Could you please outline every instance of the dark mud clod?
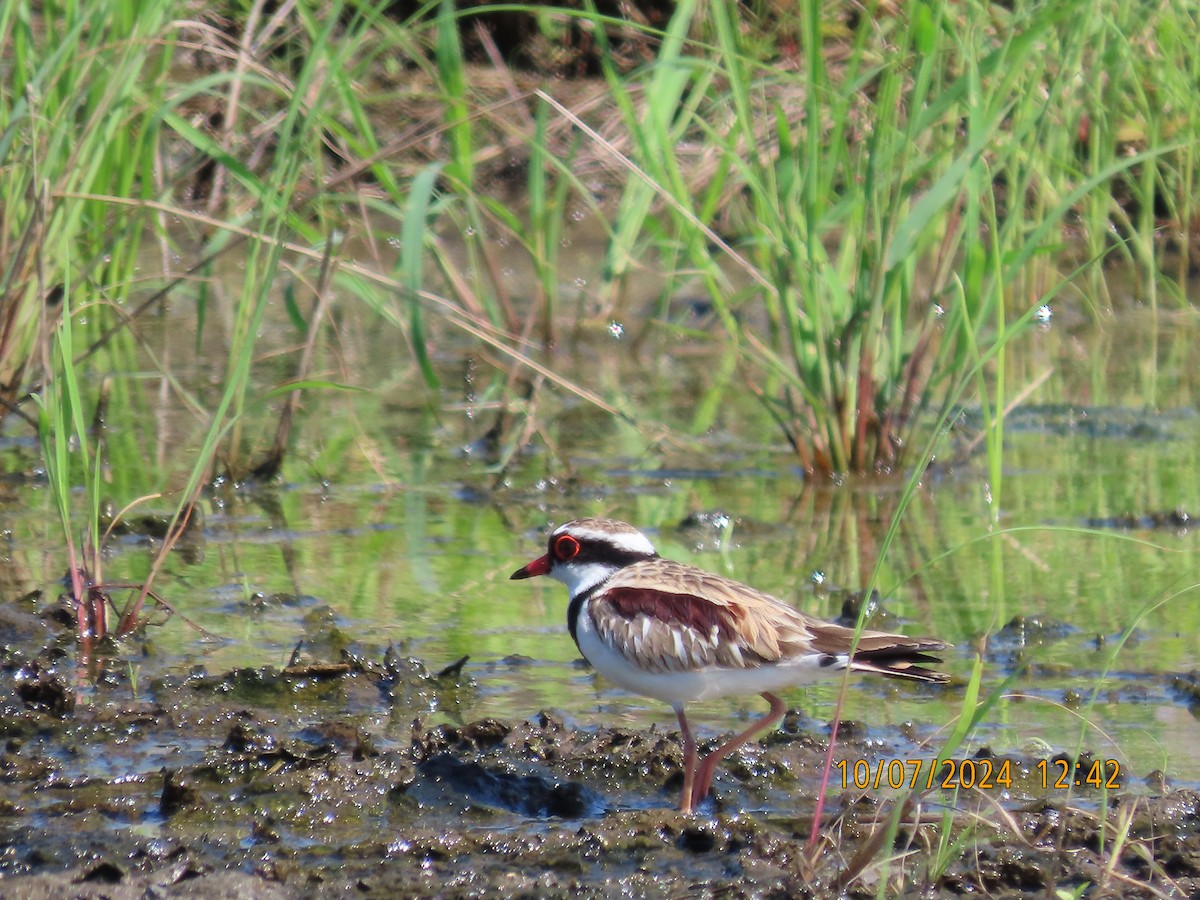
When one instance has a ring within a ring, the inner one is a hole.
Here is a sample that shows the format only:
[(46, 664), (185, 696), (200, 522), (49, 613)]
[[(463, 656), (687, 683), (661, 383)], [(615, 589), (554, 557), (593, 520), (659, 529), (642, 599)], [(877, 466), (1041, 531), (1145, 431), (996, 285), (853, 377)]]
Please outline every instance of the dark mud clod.
[(235, 753), (270, 754), (277, 752), (277, 743), (275, 737), (268, 732), (264, 731), (251, 721), (235, 723), (229, 733), (222, 749)]
[(17, 696), (27, 707), (44, 710), (57, 715), (65, 715), (70, 712), (74, 702), (74, 696), (62, 675), (55, 671), (46, 669), (36, 662), (32, 662), (19, 669), (15, 677)]
[(125, 880), (126, 874), (122, 868), (109, 861), (101, 861), (89, 869), (77, 880), (81, 883), (89, 883), (114, 885), (119, 884)]
[(1184, 674), (1167, 676), (1167, 681), (1172, 692), (1186, 704), (1194, 716), (1200, 717), (1200, 670), (1194, 670)]
[(460, 752), (485, 749), (501, 744), (512, 731), (511, 727), (495, 719), (485, 719), (459, 727), (448, 725), (442, 725), (426, 730), (421, 727), (419, 722), (414, 722), (412, 749), (415, 758), (426, 760), (452, 749)]
[(477, 804), (501, 808), (531, 818), (559, 818), (574, 819), (597, 815), (605, 809), (605, 804), (598, 794), (575, 782), (558, 782), (541, 775), (516, 775), (499, 768), (487, 767), (475, 762), (465, 762), (447, 752), (433, 756), (419, 765), (417, 771), (422, 778), (443, 784)]
[(716, 837), (713, 822), (689, 826), (682, 830), (677, 840), (677, 845), (682, 849), (692, 853), (699, 854), (711, 852), (716, 845)]
[(196, 789), (175, 770), (171, 769), (163, 769), (163, 787), (160, 794), (159, 805), (160, 813), (165, 817), (170, 817), (183, 808), (193, 806), (199, 803), (200, 797)]
[(505, 740), (512, 730), (508, 725), (494, 718), (489, 718), (468, 724), (461, 729), (461, 734), (463, 739), (478, 747), (483, 748), (491, 747), (499, 744)]
[(536, 721), (539, 729), (550, 732), (559, 733), (563, 731), (565, 726), (563, 722), (552, 714), (545, 711), (540, 711), (536, 717)]

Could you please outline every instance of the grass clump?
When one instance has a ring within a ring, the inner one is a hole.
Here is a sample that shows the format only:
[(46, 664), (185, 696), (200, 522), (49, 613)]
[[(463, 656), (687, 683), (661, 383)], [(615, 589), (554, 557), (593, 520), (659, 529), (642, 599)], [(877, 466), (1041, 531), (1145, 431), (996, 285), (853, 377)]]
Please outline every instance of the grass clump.
[[(36, 427), (67, 548), (70, 600), (77, 607), (80, 638), (87, 642), (134, 628), (167, 552), (183, 534), (203, 486), (216, 475), (274, 474), (288, 439), (296, 391), (330, 383), (308, 377), (313, 346), (322, 324), (337, 222), (313, 178), (323, 181), (325, 142), (336, 139), (347, 81), (341, 76), (356, 45), (330, 41), (363, 26), (363, 17), (340, 18), (340, 6), (317, 18), (300, 10), (294, 23), (310, 53), (288, 72), (270, 71), (248, 50), (263, 37), (265, 58), (285, 62), (287, 37), (297, 34), (274, 20), (257, 29), (252, 15), (239, 44), (217, 36), (202, 21), (185, 19), (180, 3), (162, 2), (118, 7), (82, 4), (48, 7), (34, 18), (26, 3), (0, 5), (10, 77), (0, 98), (0, 245), (5, 259), (0, 291), (0, 401)], [(214, 403), (205, 403), (163, 363), (156, 379), (199, 422), (196, 441), (165, 466), (155, 447), (153, 408), (162, 400), (145, 388), (144, 359), (160, 365), (151, 346), (138, 358), (138, 316), (180, 296), (194, 302), (197, 352), (203, 347), (214, 298), (205, 279), (217, 259), (235, 245), (244, 256), (245, 272), (239, 291), (216, 314), (229, 339), (208, 362), (223, 373)], [(100, 522), (101, 493), (117, 493), (116, 506), (129, 510), (139, 497), (171, 495), (177, 507), (154, 561), (113, 628), (107, 618), (109, 601), (99, 568), (106, 533)], [(301, 332), (276, 443), (257, 467), (245, 458), (262, 444), (241, 431), (248, 413), (264, 402), (253, 381), (265, 310), (282, 296)], [(198, 262), (134, 305), (139, 260), (149, 237), (169, 260), (194, 235), (166, 227), (166, 216), (210, 229)], [(208, 50), (226, 66), (182, 83), (176, 80), (173, 51), (180, 42)], [(210, 92), (226, 97), (225, 122), (245, 124), (215, 137), (182, 111)], [(285, 271), (305, 286), (307, 261), (319, 267), (312, 284), (319, 298), (306, 315), (283, 276)], [(106, 440), (103, 419), (120, 422), (115, 442)], [(36, 419), (21, 408), (32, 398), (39, 405)]]
[[(68, 598), (75, 608), (79, 634), (85, 641), (130, 628), (140, 615), (145, 595), (122, 608), (119, 625), (109, 627), (110, 596), (101, 579), (100, 491), (107, 455), (96, 435), (101, 407), (108, 408), (112, 384), (96, 370), (132, 367), (133, 344), (128, 334), (112, 342), (99, 337), (126, 317), (123, 307), (135, 283), (142, 238), (154, 215), (145, 205), (159, 190), (161, 123), (154, 112), (165, 93), (172, 53), (160, 40), (171, 13), (171, 3), (51, 5), (35, 13), (27, 3), (0, 2), (0, 53), (6, 71), (0, 91), (0, 352), (0, 403), (5, 413), (17, 413), (37, 429), (43, 453), (43, 464), (66, 542)], [(82, 510), (71, 501), (78, 486), (86, 499)], [(31, 397), (39, 403), (35, 416), (22, 407)], [(141, 460), (129, 469), (141, 471)]]
[(36, 384), (41, 376), (27, 368), (45, 355), (39, 346), (58, 316), (69, 270), (79, 282), (103, 286), (102, 299), (92, 311), (93, 324), (111, 320), (111, 306), (127, 297), (142, 234), (151, 219), (148, 211), (129, 204), (114, 206), (104, 198), (148, 199), (156, 193), (160, 126), (152, 111), (164, 91), (171, 58), (159, 42), (173, 4), (162, 2), (109, 6), (78, 4), (43, 9), (37, 16), (26, 2), (0, 2), (0, 51), (5, 73), (0, 90), (0, 333), (0, 404), (12, 411), (29, 379)]
[[(633, 144), (628, 159), (642, 177), (630, 181), (614, 225), (605, 289), (615, 299), (642, 234), (668, 232), (663, 255), (678, 260), (705, 288), (720, 320), (748, 359), (744, 376), (768, 407), (807, 471), (833, 473), (888, 471), (906, 465), (909, 448), (969, 384), (1003, 389), (1003, 348), (1067, 280), (1044, 257), (1083, 216), (1094, 215), (1101, 240), (1107, 234), (1114, 179), (1159, 169), (1163, 148), (1119, 156), (1116, 143), (1085, 161), (1069, 137), (1079, 122), (1080, 78), (1093, 52), (1080, 21), (1107, 28), (1107, 13), (1085, 2), (1015, 9), (998, 17), (990, 5), (915, 3), (901, 16), (861, 14), (851, 31), (834, 29), (818, 4), (804, 4), (794, 21), (799, 47), (787, 66), (763, 60), (733, 5), (678, 5), (655, 62), (635, 80), (607, 67), (608, 83)], [(697, 146), (709, 165), (688, 169), (678, 148)], [(996, 392), (984, 405), (1002, 411), (1003, 395)], [(730, 275), (741, 269), (743, 288)]]

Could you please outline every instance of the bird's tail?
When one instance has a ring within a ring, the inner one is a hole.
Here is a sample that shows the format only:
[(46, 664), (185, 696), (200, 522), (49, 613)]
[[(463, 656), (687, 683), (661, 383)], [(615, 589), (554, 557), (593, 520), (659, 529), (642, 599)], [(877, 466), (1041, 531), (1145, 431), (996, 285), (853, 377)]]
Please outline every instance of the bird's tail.
[(931, 664), (940, 664), (943, 660), (930, 654), (941, 652), (951, 647), (946, 642), (934, 639), (915, 639), (897, 635), (875, 634), (869, 632), (863, 634), (850, 661), (850, 667), (853, 671), (874, 673), (897, 678), (929, 683), (946, 683), (951, 679), (948, 674), (924, 666)]

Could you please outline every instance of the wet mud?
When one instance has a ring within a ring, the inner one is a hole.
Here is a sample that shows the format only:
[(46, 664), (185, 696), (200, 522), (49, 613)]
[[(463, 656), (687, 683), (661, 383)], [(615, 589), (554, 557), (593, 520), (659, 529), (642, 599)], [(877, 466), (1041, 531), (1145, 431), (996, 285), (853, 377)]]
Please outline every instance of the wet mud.
[(915, 760), (932, 754), (916, 745), (886, 745), (850, 721), (840, 731), (828, 797), (816, 846), (809, 839), (828, 741), (829, 725), (790, 713), (779, 730), (727, 761), (701, 814), (684, 817), (676, 811), (682, 757), (676, 734), (666, 729), (570, 728), (550, 712), (535, 712), (524, 722), (473, 716), (475, 688), (461, 661), (440, 669), (396, 653), (343, 651), (335, 662), (296, 660), (290, 667), (143, 676), (127, 662), (94, 662), (88, 668), (54, 642), (32, 658), (23, 654), (33, 622), (7, 623), (0, 695), (0, 895), (7, 897), (216, 897), (723, 896), (736, 897), (875, 896), (882, 877), (889, 893), (980, 894), (996, 897), (1046, 896), (1047, 889), (1091, 887), (1088, 896), (1195, 895), (1200, 889), (1200, 795), (1157, 782), (1058, 790), (1040, 785), (1038, 759), (993, 758), (986, 750), (951, 764), (949, 772), (1009, 772), (1009, 782), (943, 791), (941, 784), (902, 800), (898, 790), (842, 784), (856, 761), (873, 774), (880, 759)]

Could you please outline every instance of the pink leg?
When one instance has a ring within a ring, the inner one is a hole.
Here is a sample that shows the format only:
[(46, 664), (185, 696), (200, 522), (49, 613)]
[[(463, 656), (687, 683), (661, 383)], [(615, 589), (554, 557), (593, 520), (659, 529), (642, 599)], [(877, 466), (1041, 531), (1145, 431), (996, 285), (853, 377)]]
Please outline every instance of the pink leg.
[(686, 814), (692, 812), (693, 800), (693, 789), (695, 778), (697, 757), (696, 744), (685, 716), (684, 708), (682, 704), (673, 706), (681, 729), (683, 742), (684, 756), (684, 781), (680, 804), (680, 811)]
[(778, 697), (768, 692), (764, 692), (760, 695), (769, 702), (771, 707), (767, 714), (744, 731), (717, 748), (702, 761), (695, 781), (691, 803), (691, 807), (698, 807), (708, 794), (715, 774), (716, 767), (721, 760), (751, 740), (759, 734), (775, 726), (781, 721), (787, 710), (786, 704)]

